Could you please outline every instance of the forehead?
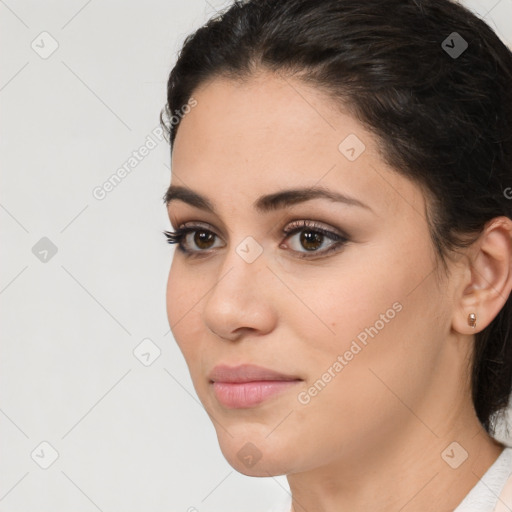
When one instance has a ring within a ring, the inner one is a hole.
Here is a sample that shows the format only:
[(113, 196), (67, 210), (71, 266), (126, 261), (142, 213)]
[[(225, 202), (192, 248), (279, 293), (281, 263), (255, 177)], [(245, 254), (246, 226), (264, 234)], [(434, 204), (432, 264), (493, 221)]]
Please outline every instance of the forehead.
[(182, 119), (176, 136), (172, 159), (173, 184), (187, 186), (208, 197), (215, 197), (224, 204), (246, 198), (246, 205), (252, 204), (256, 197), (290, 187), (308, 187), (319, 185), (363, 200), (377, 210), (398, 213), (401, 208), (412, 208), (423, 212), (423, 196), (417, 186), (391, 169), (379, 155), (375, 138), (356, 119), (344, 111), (322, 92), (293, 79), (266, 73), (243, 82), (237, 82), (223, 78), (214, 79), (194, 91), (193, 96), (197, 103)]
[[(266, 73), (241, 82), (220, 78), (209, 81), (193, 93), (198, 104), (182, 120), (176, 137), (173, 164), (180, 164), (182, 158), (200, 160), (201, 155), (208, 154), (209, 158), (228, 159), (240, 158), (260, 162), (273, 159), (278, 155), (281, 159), (292, 160), (306, 157), (308, 162), (314, 162), (325, 152), (333, 159), (339, 156), (338, 145), (342, 134), (358, 132), (361, 139), (369, 138), (357, 121), (348, 116), (339, 117), (335, 111), (334, 104), (316, 90), (290, 78)], [(184, 145), (187, 151), (181, 151)]]

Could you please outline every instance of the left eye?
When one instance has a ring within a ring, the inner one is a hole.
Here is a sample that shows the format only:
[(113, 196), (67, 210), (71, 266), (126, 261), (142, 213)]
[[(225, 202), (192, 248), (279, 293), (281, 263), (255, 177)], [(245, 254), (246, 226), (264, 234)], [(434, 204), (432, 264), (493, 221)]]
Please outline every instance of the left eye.
[[(302, 221), (286, 228), (282, 232), (286, 239), (293, 238), (295, 234), (300, 234), (297, 240), (299, 246), (293, 244), (295, 247), (292, 252), (296, 252), (298, 256), (303, 258), (310, 257), (309, 254), (316, 255), (323, 255), (331, 252), (348, 242), (348, 238), (339, 234), (330, 231), (308, 221)], [(188, 226), (183, 228), (179, 228), (172, 232), (165, 231), (164, 234), (170, 244), (178, 244), (178, 249), (189, 256), (205, 253), (214, 248), (213, 244), (218, 236), (210, 230), (199, 226)], [(326, 249), (320, 250), (325, 244), (326, 240), (330, 238), (331, 242)], [(199, 250), (189, 248), (192, 242)], [(284, 247), (281, 242), (280, 247)], [(300, 248), (305, 249), (305, 251), (300, 250)]]
[[(347, 237), (338, 234), (325, 229), (316, 225), (312, 226), (306, 222), (302, 221), (301, 224), (293, 228), (289, 228), (283, 231), (287, 238), (293, 239), (295, 237), (296, 241), (295, 247), (291, 247), (299, 254), (299, 257), (309, 257), (308, 253), (323, 255), (335, 250), (339, 247), (343, 245), (348, 241)], [(330, 239), (331, 243), (327, 247), (320, 251), (325, 246), (325, 242)], [(301, 235), (297, 237), (294, 236), (297, 234)], [(300, 250), (305, 248), (305, 251)]]

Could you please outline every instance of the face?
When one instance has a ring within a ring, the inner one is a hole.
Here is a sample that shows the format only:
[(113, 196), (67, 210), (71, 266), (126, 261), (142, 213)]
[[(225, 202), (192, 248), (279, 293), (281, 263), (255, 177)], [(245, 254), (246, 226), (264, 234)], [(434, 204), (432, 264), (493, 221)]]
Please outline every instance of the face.
[[(186, 187), (203, 198), (202, 202), (174, 193), (168, 207), (172, 228), (194, 228), (183, 237), (174, 254), (167, 287), (167, 313), (172, 332), (186, 360), (196, 392), (213, 422), (223, 454), (234, 468), (247, 475), (261, 476), (296, 473), (341, 460), (354, 461), (382, 450), (383, 442), (418, 421), (411, 409), (428, 421), (435, 417), (437, 404), (427, 390), (447, 384), (435, 369), (446, 356), (442, 346), (450, 329), (449, 282), (441, 293), (434, 271), (435, 257), (425, 217), (425, 199), (419, 187), (387, 166), (379, 155), (374, 138), (352, 117), (338, 109), (318, 91), (292, 80), (264, 73), (243, 84), (217, 78), (193, 93), (197, 104), (184, 116), (177, 134), (172, 159), (172, 187)], [(319, 187), (332, 197), (306, 195)], [(278, 194), (291, 190), (306, 190), (306, 194)]]

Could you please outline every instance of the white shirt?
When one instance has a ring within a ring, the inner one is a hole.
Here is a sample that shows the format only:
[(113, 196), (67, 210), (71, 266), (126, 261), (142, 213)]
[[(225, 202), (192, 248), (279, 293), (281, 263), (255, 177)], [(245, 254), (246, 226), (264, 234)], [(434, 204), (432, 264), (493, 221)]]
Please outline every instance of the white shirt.
[[(505, 448), (493, 464), (488, 469), (481, 478), (469, 492), (453, 512), (496, 512), (497, 505), (504, 510), (512, 510), (512, 447)], [(290, 512), (291, 508), (291, 496), (287, 495), (282, 501), (266, 512)], [(507, 488), (506, 497), (503, 491), (507, 483)]]

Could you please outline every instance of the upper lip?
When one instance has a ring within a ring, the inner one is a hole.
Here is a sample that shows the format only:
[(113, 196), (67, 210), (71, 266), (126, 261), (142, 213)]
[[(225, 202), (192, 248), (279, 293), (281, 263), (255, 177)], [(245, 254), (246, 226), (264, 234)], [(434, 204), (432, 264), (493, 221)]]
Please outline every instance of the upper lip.
[(285, 381), (302, 380), (298, 376), (285, 374), (263, 367), (251, 364), (244, 364), (236, 366), (220, 365), (215, 366), (209, 375), (210, 381), (215, 382), (241, 383), (255, 381)]

